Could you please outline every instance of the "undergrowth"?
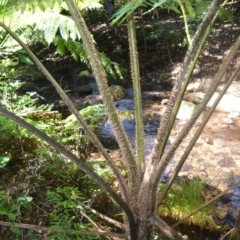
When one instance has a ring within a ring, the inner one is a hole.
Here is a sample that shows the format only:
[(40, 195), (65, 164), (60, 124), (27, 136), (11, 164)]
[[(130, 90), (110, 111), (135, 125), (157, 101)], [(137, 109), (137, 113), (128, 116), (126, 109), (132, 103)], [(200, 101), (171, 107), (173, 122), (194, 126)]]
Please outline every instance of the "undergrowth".
[[(159, 216), (166, 218), (170, 218), (174, 220), (174, 221), (178, 221), (184, 218), (196, 209), (204, 204), (204, 200), (202, 194), (206, 186), (206, 182), (202, 181), (195, 177), (187, 181), (183, 179), (180, 179), (180, 184), (174, 184), (168, 193), (162, 204), (159, 206), (158, 211)], [(202, 228), (207, 228), (213, 231), (219, 229), (219, 228), (211, 217), (211, 213), (215, 210), (215, 206), (213, 205), (209, 205), (186, 220), (185, 223), (190, 224), (198, 225)], [(163, 186), (164, 185), (160, 185), (160, 193)]]

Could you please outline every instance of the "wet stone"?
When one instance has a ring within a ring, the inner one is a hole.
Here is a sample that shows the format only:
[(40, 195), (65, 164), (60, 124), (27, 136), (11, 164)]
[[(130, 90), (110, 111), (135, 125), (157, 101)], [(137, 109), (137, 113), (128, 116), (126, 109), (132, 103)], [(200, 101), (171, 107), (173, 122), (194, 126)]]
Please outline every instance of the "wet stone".
[(237, 166), (235, 161), (230, 157), (227, 157), (223, 158), (217, 162), (219, 166), (228, 168), (229, 167), (235, 167)]
[(230, 151), (232, 154), (240, 155), (240, 148), (238, 147), (232, 147)]

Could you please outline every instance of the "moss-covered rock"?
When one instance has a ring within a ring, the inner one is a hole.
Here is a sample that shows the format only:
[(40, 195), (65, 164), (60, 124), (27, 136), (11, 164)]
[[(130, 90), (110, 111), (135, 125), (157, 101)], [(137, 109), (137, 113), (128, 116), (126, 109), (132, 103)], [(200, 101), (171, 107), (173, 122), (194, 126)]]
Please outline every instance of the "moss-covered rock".
[(84, 70), (82, 71), (77, 75), (76, 82), (77, 83), (80, 85), (84, 85), (88, 83), (89, 81), (90, 79), (91, 81), (91, 74), (89, 70)]
[(121, 99), (125, 97), (126, 93), (126, 90), (122, 87), (118, 85), (113, 85), (109, 87), (111, 93), (115, 100), (117, 99)]

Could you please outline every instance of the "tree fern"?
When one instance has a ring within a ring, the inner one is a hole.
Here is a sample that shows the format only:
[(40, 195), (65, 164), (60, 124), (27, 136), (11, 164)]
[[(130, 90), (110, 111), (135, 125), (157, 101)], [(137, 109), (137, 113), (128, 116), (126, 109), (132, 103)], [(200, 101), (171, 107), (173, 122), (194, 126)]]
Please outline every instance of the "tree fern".
[(62, 1), (60, 0), (40, 0), (42, 1), (34, 0), (4, 0), (0, 2), (0, 13), (11, 12), (12, 12), (20, 10), (23, 12), (26, 10), (34, 12), (36, 11), (36, 9), (46, 10), (47, 8), (51, 9), (57, 5), (60, 6)]
[[(23, 38), (36, 42), (40, 42), (45, 45), (49, 45), (53, 43), (56, 47), (58, 52), (63, 55), (69, 52), (76, 61), (80, 61), (89, 66), (86, 53), (82, 45), (78, 40), (81, 38), (74, 21), (68, 16), (63, 15), (60, 13), (62, 9), (68, 9), (63, 1), (51, 0), (50, 2), (43, 0), (39, 6), (37, 1), (31, 1), (27, 0), (23, 2), (19, 1), (6, 0), (1, 2), (0, 9), (0, 13), (4, 9), (9, 9), (9, 11), (13, 13), (12, 21), (9, 20), (9, 25), (11, 22), (11, 28)], [(118, 76), (122, 78), (121, 70), (119, 66), (116, 62), (112, 62), (105, 54), (99, 53), (101, 59), (105, 69), (108, 74), (115, 78)], [(101, 0), (87, 0), (83, 1), (79, 1), (78, 6), (80, 10), (99, 8), (102, 6), (99, 2)], [(11, 9), (12, 6), (16, 6), (15, 10)], [(19, 9), (25, 10), (23, 14)], [(30, 12), (24, 9), (32, 11)]]

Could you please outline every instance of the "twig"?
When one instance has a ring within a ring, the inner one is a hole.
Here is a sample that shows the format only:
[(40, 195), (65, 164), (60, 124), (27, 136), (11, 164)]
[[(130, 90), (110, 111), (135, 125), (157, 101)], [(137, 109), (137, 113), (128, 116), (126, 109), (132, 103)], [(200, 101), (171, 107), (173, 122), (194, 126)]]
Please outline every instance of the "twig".
[(240, 212), (239, 210), (237, 219), (233, 228), (233, 230), (231, 234), (230, 240), (232, 240), (237, 231), (239, 231), (240, 225)]
[(232, 228), (232, 229), (228, 231), (225, 235), (218, 239), (221, 240), (222, 240), (228, 235), (234, 231), (234, 228)]
[(106, 221), (121, 229), (125, 229), (125, 225), (121, 223), (106, 216), (102, 214), (88, 206), (82, 203), (79, 203), (87, 209), (91, 211), (93, 213), (101, 218)]
[(29, 230), (40, 232), (44, 231), (55, 232), (61, 232), (65, 231), (70, 232), (75, 234), (90, 235), (100, 235), (104, 236), (115, 237), (121, 239), (125, 239), (124, 235), (123, 234), (119, 234), (103, 231), (80, 231), (71, 229), (65, 230), (67, 229), (52, 229), (49, 227), (40, 226), (36, 225), (19, 223), (8, 222), (0, 221), (0, 225), (5, 226), (12, 226), (27, 229), (31, 229)]

